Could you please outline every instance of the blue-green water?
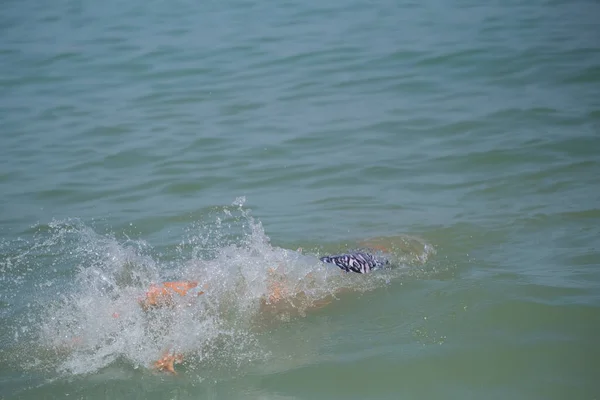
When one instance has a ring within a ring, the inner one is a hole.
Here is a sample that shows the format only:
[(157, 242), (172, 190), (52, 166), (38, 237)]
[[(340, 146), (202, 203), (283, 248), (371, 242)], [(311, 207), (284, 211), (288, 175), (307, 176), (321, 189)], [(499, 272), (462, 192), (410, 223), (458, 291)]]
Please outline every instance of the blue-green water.
[[(115, 2), (6, 0), (0, 8), (0, 398), (349, 399), (597, 399), (600, 395), (600, 45), (600, 5), (593, 0), (480, 3), (472, 1), (232, 2), (148, 1)], [(281, 248), (320, 254), (336, 251), (379, 236), (379, 242), (398, 246), (399, 267), (369, 276), (343, 276), (318, 264), (295, 262)], [(177, 315), (147, 315), (134, 301), (150, 283), (166, 279), (199, 279), (212, 285), (203, 298)], [(265, 314), (258, 304), (268, 291), (269, 268), (276, 266), (309, 302), (343, 289), (327, 307)], [(186, 353), (175, 377), (154, 372), (149, 368), (167, 346)]]

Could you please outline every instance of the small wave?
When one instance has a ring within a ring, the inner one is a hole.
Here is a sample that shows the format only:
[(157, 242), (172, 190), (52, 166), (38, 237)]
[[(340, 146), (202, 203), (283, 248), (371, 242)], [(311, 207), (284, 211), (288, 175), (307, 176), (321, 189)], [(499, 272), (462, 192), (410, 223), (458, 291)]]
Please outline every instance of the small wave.
[[(319, 251), (308, 249), (297, 251), (272, 246), (260, 222), (254, 219), (241, 198), (231, 206), (216, 208), (210, 217), (193, 225), (167, 261), (164, 255), (158, 256), (150, 245), (142, 240), (120, 239), (111, 234), (99, 234), (79, 220), (56, 221), (38, 228), (33, 245), (21, 248), (2, 269), (12, 271), (15, 278), (11, 281), (12, 299), (29, 284), (34, 290), (14, 329), (12, 351), (18, 354), (24, 368), (44, 369), (60, 376), (94, 373), (105, 367), (118, 362), (137, 368), (148, 368), (166, 349), (187, 355), (185, 369), (198, 369), (198, 376), (207, 376), (207, 369), (233, 371), (268, 358), (270, 352), (261, 338), (270, 322), (303, 316), (309, 308), (321, 306), (333, 300), (343, 291), (361, 292), (383, 286), (408, 273), (411, 266), (424, 264), (435, 251), (432, 246), (417, 238), (405, 236), (375, 238), (360, 242), (356, 246), (386, 251), (396, 267), (366, 275), (341, 273), (339, 269), (319, 262)], [(171, 280), (194, 280), (204, 293), (198, 296), (176, 297), (174, 306), (144, 311), (138, 302), (152, 284)], [(279, 294), (273, 298), (274, 286)]]

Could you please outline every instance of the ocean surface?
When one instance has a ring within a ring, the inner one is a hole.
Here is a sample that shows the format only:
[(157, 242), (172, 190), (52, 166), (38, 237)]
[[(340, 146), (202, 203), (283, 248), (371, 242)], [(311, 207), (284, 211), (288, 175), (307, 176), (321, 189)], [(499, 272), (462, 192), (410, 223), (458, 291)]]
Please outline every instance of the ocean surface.
[[(4, 0), (0, 6), (0, 399), (600, 399), (600, 2), (592, 0), (452, 1), (190, 1)], [(344, 274), (314, 257), (363, 247), (383, 249), (394, 261), (392, 268), (366, 275)], [(152, 283), (184, 279), (201, 282), (205, 295), (177, 299), (176, 306), (144, 311), (137, 302)], [(155, 371), (152, 365), (166, 350), (185, 356), (175, 375)], [(270, 304), (274, 280), (293, 296)]]

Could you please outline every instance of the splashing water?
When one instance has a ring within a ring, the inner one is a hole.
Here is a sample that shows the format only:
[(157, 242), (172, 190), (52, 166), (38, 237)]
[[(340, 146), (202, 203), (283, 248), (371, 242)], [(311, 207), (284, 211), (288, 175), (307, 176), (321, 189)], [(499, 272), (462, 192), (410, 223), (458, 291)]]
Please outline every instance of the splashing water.
[[(269, 357), (269, 351), (261, 344), (260, 337), (268, 332), (265, 324), (304, 315), (308, 309), (324, 305), (342, 291), (365, 291), (385, 285), (410, 270), (408, 266), (425, 263), (434, 251), (431, 246), (415, 238), (404, 236), (371, 239), (360, 244), (373, 249), (386, 249), (396, 268), (364, 275), (343, 273), (336, 267), (319, 262), (317, 251), (293, 251), (272, 246), (262, 227), (243, 206), (243, 199), (238, 199), (232, 206), (215, 210), (210, 221), (196, 224), (176, 250), (172, 261), (158, 261), (151, 246), (140, 240), (119, 240), (111, 235), (101, 235), (79, 221), (73, 220), (55, 222), (39, 228), (33, 245), (24, 246), (5, 257), (0, 266), (3, 280), (11, 280), (3, 296), (15, 310), (26, 310), (14, 330), (15, 349), (27, 363), (24, 368), (41, 368), (65, 375), (93, 373), (115, 362), (146, 369), (167, 350), (185, 354), (185, 369), (196, 370), (202, 376), (207, 369), (235, 370)], [(204, 293), (199, 295), (176, 296), (174, 306), (143, 311), (138, 302), (151, 284), (170, 280), (194, 280)], [(22, 290), (35, 290), (33, 302), (20, 301)]]

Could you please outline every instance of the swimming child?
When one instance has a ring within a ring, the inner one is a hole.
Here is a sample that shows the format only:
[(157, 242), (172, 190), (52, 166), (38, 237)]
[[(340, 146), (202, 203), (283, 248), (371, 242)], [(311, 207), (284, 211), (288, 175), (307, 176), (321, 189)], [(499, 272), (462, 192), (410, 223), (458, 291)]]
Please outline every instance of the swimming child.
[[(174, 304), (173, 297), (174, 295), (195, 297), (203, 294), (207, 287), (199, 287), (198, 281), (176, 281), (174, 282), (164, 282), (158, 285), (154, 284), (150, 286), (144, 297), (139, 300), (141, 306), (145, 311), (155, 307), (169, 306)], [(360, 250), (335, 255), (323, 256), (318, 259), (325, 264), (333, 264), (346, 273), (350, 272), (364, 274), (389, 266), (390, 262), (387, 258), (381, 255), (377, 255), (373, 252)], [(183, 362), (183, 355), (166, 351), (160, 359), (154, 363), (154, 369), (161, 371), (167, 371), (175, 374), (174, 364)], [(269, 288), (269, 295), (266, 300), (268, 304), (276, 303), (286, 297), (287, 292), (281, 283), (273, 282)]]
[[(336, 255), (324, 256), (319, 258), (320, 261), (327, 264), (333, 264), (345, 272), (351, 272), (363, 274), (368, 273), (374, 270), (385, 268), (390, 263), (388, 259), (382, 256), (377, 256), (369, 252), (363, 251), (356, 251)], [(160, 285), (152, 284), (146, 293), (144, 298), (139, 300), (141, 305), (144, 309), (156, 306), (167, 305), (172, 302), (172, 295), (177, 294), (181, 296), (186, 296), (192, 290), (196, 291), (193, 295), (198, 296), (204, 294), (204, 291), (198, 289), (198, 282), (194, 281), (176, 281), (174, 282), (164, 282)]]

